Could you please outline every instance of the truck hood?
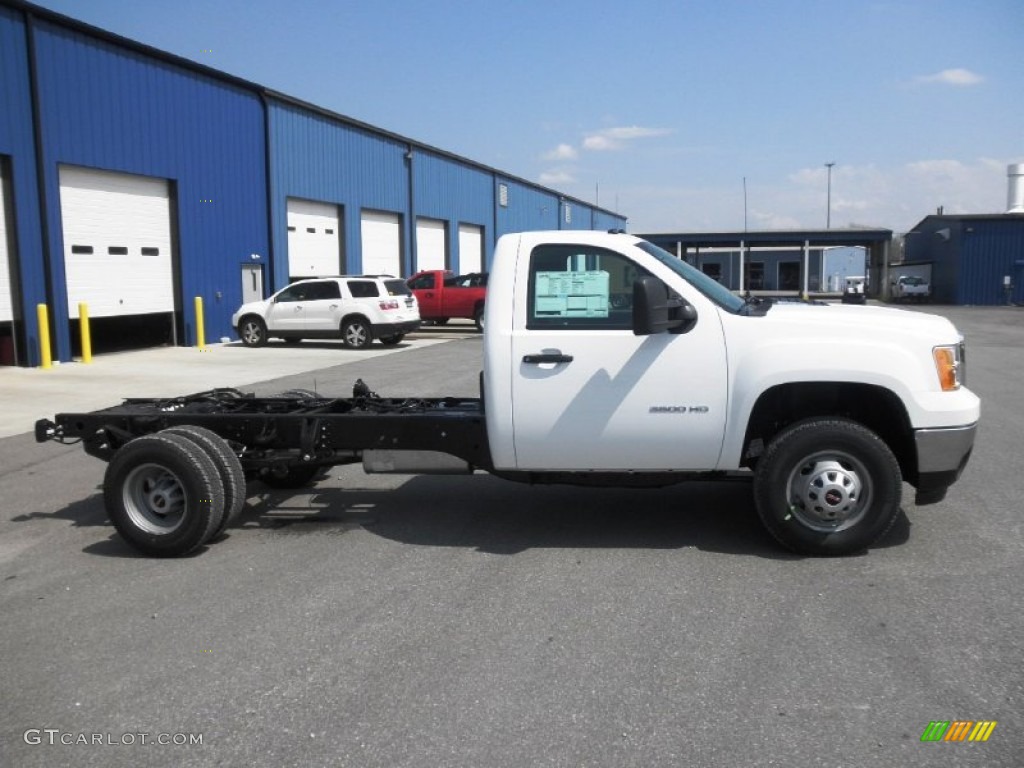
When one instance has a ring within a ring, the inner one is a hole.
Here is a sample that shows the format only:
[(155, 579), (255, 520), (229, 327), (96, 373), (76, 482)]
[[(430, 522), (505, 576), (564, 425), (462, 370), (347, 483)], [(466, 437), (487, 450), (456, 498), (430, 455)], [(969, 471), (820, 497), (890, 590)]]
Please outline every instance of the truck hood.
[(814, 336), (833, 333), (838, 338), (850, 338), (866, 335), (881, 339), (903, 336), (925, 339), (937, 344), (955, 344), (961, 336), (951, 321), (937, 315), (887, 307), (835, 304), (810, 304), (783, 302), (771, 306), (763, 320), (774, 326), (786, 326), (803, 335)]

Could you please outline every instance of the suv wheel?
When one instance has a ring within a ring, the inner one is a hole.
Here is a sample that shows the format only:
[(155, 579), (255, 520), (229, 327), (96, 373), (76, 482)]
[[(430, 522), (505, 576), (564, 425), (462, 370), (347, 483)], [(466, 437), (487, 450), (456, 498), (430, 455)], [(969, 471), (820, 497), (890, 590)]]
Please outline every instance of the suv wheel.
[(267, 331), (265, 323), (258, 317), (251, 316), (243, 318), (239, 324), (238, 333), (244, 345), (251, 347), (257, 347), (265, 345), (267, 341)]
[(364, 318), (354, 318), (345, 321), (342, 325), (341, 330), (342, 339), (346, 347), (354, 349), (363, 349), (369, 346), (372, 341), (372, 334), (370, 326)]

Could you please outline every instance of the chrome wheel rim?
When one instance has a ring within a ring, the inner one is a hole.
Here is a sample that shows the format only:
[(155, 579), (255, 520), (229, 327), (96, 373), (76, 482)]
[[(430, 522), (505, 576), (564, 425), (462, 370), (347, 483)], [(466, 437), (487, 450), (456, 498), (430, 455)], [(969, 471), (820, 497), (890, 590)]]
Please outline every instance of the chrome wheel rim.
[(861, 461), (846, 453), (835, 451), (824, 451), (809, 455), (795, 465), (786, 485), (789, 513), (806, 527), (818, 532), (833, 533), (852, 527), (863, 519), (872, 502), (872, 486), (869, 473)]
[(367, 332), (365, 327), (360, 324), (352, 324), (346, 327), (345, 334), (345, 339), (348, 344), (355, 347), (359, 347), (365, 345), (367, 338)]
[(244, 341), (251, 344), (258, 343), (262, 337), (262, 332), (258, 323), (254, 322), (248, 322), (243, 325), (242, 334)]
[(186, 497), (184, 488), (179, 478), (165, 467), (151, 463), (147, 463), (134, 468), (127, 477), (123, 486), (123, 498), (125, 510), (135, 526), (147, 533), (163, 535), (173, 532), (183, 524), (186, 516)]

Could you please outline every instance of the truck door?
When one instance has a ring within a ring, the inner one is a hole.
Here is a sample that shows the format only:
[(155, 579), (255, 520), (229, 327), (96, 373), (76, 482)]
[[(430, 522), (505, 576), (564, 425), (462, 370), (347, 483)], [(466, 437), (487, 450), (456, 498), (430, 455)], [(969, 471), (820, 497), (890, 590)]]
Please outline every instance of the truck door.
[(512, 417), (517, 468), (527, 470), (619, 470), (712, 469), (717, 466), (725, 429), (727, 386), (725, 344), (717, 308), (705, 299), (700, 303), (696, 325), (686, 333), (637, 336), (632, 333), (632, 283), (648, 272), (623, 254), (593, 246), (544, 244), (531, 252), (525, 312), (517, 312), (517, 325), (512, 335)]
[(438, 272), (426, 272), (409, 281), (409, 286), (416, 296), (419, 306), (421, 317), (426, 318), (433, 318), (442, 317), (441, 297), (442, 286), (437, 284), (442, 273)]

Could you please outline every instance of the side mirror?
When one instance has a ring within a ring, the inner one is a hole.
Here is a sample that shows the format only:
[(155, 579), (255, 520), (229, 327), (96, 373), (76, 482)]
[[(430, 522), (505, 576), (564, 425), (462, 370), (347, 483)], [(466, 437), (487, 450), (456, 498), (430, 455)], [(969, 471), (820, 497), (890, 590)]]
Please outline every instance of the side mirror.
[(696, 309), (679, 295), (670, 295), (667, 285), (655, 277), (647, 276), (633, 282), (633, 335), (650, 335), (667, 331), (682, 333), (689, 331), (695, 324), (697, 319)]

